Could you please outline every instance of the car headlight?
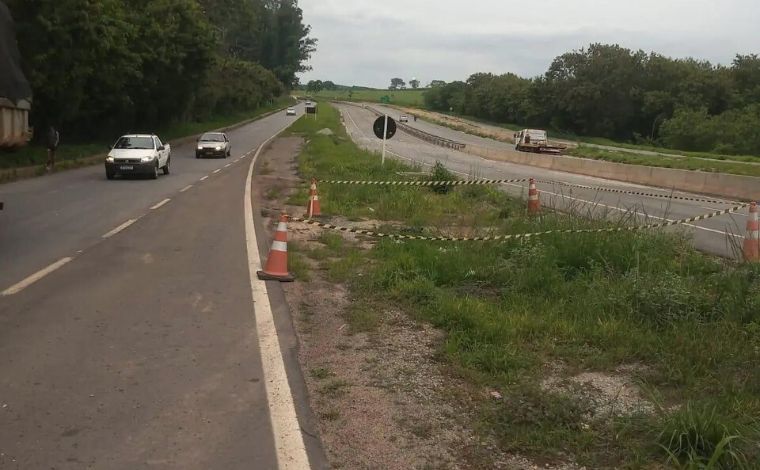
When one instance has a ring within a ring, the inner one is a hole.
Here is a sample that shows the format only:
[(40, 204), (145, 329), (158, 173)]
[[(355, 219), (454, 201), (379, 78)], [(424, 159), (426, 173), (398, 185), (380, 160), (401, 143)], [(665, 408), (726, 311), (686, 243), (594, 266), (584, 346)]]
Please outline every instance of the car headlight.
[(147, 157), (143, 157), (141, 158), (141, 162), (149, 162), (154, 160), (156, 158), (153, 156), (149, 156)]
[(217, 151), (219, 151), (223, 148), (220, 146), (216, 146), (215, 149)]
[(114, 161), (114, 157), (110, 156), (107, 156), (105, 160), (108, 163), (113, 163)]
[(203, 150), (203, 147), (199, 145), (198, 147), (197, 145), (197, 150)]

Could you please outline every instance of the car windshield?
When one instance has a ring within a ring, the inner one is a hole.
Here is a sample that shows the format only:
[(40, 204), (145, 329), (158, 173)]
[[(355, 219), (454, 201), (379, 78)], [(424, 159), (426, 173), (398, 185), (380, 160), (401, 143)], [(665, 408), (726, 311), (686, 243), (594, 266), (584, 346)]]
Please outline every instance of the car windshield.
[(200, 139), (200, 141), (211, 142), (224, 142), (225, 140), (222, 134), (214, 134), (208, 133), (210, 134), (204, 134)]
[(154, 149), (153, 139), (150, 137), (121, 137), (114, 146), (115, 149)]

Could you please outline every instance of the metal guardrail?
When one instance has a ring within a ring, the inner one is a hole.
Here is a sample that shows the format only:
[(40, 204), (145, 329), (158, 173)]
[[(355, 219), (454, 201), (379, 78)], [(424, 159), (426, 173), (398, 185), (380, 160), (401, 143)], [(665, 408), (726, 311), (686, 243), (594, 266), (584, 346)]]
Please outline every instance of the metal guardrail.
[[(456, 141), (438, 136), (415, 128), (403, 123), (397, 122), (397, 128), (404, 132), (427, 142), (443, 147), (450, 148), (456, 150), (461, 150), (465, 148), (466, 144)], [(363, 105), (359, 105), (355, 103), (339, 101), (341, 103), (363, 108), (368, 110), (377, 116), (383, 116), (383, 113), (370, 106)]]

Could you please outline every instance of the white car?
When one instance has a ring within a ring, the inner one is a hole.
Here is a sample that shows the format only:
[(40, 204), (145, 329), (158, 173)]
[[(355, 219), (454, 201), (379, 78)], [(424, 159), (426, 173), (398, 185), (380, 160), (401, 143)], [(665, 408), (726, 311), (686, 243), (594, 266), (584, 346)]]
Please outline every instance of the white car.
[(296, 115), (296, 111), (295, 108), (291, 107), (289, 107), (288, 109), (287, 107), (286, 114), (288, 116), (294, 116)]
[(399, 122), (408, 122), (408, 116), (404, 114), (401, 114), (399, 118)]
[(117, 175), (146, 175), (153, 179), (157, 179), (161, 169), (166, 176), (170, 172), (171, 154), (170, 144), (163, 144), (157, 135), (141, 134), (129, 134), (119, 138), (110, 150), (105, 160), (106, 179), (112, 179)]

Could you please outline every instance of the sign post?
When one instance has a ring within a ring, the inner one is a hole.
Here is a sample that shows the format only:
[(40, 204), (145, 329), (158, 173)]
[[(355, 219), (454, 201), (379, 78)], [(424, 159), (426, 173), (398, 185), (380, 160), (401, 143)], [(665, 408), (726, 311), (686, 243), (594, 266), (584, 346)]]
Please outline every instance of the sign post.
[(385, 157), (386, 153), (386, 145), (388, 129), (388, 116), (386, 113), (384, 116), (384, 122), (383, 141), (382, 156), (381, 161), (381, 165), (384, 166)]
[(373, 131), (377, 137), (383, 140), (382, 155), (382, 164), (384, 165), (386, 150), (386, 141), (395, 135), (397, 129), (396, 122), (386, 114), (376, 119), (373, 125)]

